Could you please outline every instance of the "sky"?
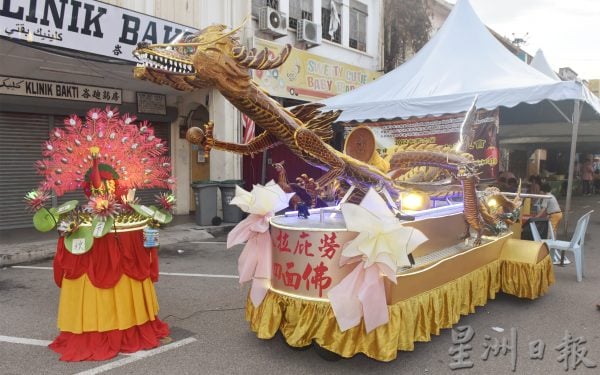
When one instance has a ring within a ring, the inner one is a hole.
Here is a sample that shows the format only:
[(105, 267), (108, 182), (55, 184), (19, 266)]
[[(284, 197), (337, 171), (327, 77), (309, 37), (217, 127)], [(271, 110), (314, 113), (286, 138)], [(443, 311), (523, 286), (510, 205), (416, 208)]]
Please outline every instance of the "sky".
[[(583, 79), (600, 79), (600, 0), (469, 0), (476, 13), (485, 24), (501, 35), (512, 41), (515, 37), (524, 39), (526, 43), (520, 47), (533, 56), (538, 49), (542, 50), (551, 67), (557, 72), (562, 67), (570, 67)], [(446, 0), (450, 3), (456, 3), (456, 0)]]

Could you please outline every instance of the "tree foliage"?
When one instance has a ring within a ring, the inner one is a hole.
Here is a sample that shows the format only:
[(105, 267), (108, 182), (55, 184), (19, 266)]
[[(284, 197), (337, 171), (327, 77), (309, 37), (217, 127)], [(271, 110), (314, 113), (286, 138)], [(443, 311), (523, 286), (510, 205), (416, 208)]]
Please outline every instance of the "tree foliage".
[(432, 26), (429, 14), (428, 0), (384, 0), (384, 71), (388, 72), (404, 62), (426, 44), (429, 39)]

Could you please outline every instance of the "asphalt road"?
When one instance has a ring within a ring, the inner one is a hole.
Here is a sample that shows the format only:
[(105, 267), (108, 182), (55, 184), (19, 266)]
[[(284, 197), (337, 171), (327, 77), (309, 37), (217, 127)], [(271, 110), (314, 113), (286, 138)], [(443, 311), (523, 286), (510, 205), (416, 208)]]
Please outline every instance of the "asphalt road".
[[(361, 355), (336, 362), (325, 361), (312, 349), (301, 351), (290, 349), (279, 336), (269, 340), (260, 340), (250, 331), (244, 317), (244, 304), (248, 289), (238, 285), (236, 263), (241, 247), (226, 251), (223, 237), (215, 238), (216, 243), (180, 243), (163, 247), (159, 252), (162, 276), (156, 286), (160, 308), (159, 317), (171, 325), (173, 341), (154, 351), (119, 356), (109, 361), (97, 362), (67, 363), (59, 361), (57, 354), (44, 346), (57, 335), (56, 316), (59, 292), (53, 281), (50, 261), (0, 270), (0, 374), (186, 374), (372, 374), (565, 374), (565, 361), (559, 362), (561, 352), (557, 349), (569, 333), (575, 342), (569, 346), (574, 354), (570, 359), (584, 358), (575, 370), (569, 362), (569, 373), (600, 374), (600, 313), (595, 306), (600, 300), (600, 247), (598, 243), (600, 226), (600, 198), (590, 197), (576, 200), (574, 217), (596, 207), (596, 215), (592, 216), (586, 242), (586, 261), (584, 282), (576, 283), (574, 265), (555, 268), (556, 282), (547, 294), (535, 302), (501, 294), (473, 314), (463, 317), (455, 327), (468, 325), (475, 334), (468, 343), (471, 347), (465, 362), (472, 361), (472, 367), (454, 370), (449, 365), (454, 361), (448, 352), (458, 346), (453, 343), (452, 330), (446, 329), (427, 343), (417, 343), (414, 352), (399, 352), (396, 360), (388, 363), (378, 362)], [(486, 361), (482, 357), (495, 339), (513, 347), (512, 352), (494, 354), (491, 350)], [(543, 343), (545, 348), (542, 359), (536, 359), (528, 346)], [(511, 353), (515, 354), (516, 371), (512, 372), (513, 360)], [(516, 336), (516, 343), (510, 339)]]

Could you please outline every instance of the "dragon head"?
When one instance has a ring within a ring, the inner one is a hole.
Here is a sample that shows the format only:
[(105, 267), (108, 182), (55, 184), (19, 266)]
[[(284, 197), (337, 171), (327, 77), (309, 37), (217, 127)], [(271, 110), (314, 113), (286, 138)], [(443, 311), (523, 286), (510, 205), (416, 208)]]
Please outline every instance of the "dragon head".
[(279, 55), (270, 60), (267, 48), (259, 52), (254, 49), (249, 50), (239, 42), (236, 29), (227, 31), (225, 25), (212, 25), (196, 33), (185, 36), (179, 42), (168, 44), (156, 44), (152, 45), (145, 42), (140, 43), (133, 53), (140, 61), (134, 70), (134, 76), (139, 79), (147, 80), (159, 84), (167, 85), (182, 91), (190, 91), (209, 87), (226, 88), (228, 92), (234, 92), (245, 89), (251, 80), (249, 69), (267, 70), (276, 68), (285, 62), (291, 50), (291, 45), (286, 45)]

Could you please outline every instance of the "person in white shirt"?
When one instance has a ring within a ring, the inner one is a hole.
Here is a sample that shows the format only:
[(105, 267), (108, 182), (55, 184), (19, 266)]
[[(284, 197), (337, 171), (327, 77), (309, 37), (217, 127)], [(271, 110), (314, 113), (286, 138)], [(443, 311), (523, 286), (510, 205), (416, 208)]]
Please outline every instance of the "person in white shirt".
[[(553, 231), (557, 236), (558, 232), (558, 228), (559, 224), (563, 217), (562, 211), (556, 198), (551, 192), (551, 186), (547, 183), (543, 183), (540, 190), (540, 194), (549, 196), (545, 199), (541, 199), (540, 208), (536, 216), (537, 218), (544, 217), (548, 217), (549, 223), (552, 227)], [(562, 260), (558, 259), (554, 259), (554, 264), (559, 264), (564, 265), (572, 263), (567, 257), (563, 255)]]
[(540, 209), (536, 216), (537, 217), (545, 217), (547, 216), (553, 229), (555, 234), (558, 233), (558, 226), (563, 217), (562, 211), (556, 198), (551, 192), (551, 186), (547, 183), (543, 183), (540, 190), (540, 194), (544, 194), (550, 196), (542, 201), (540, 205)]

